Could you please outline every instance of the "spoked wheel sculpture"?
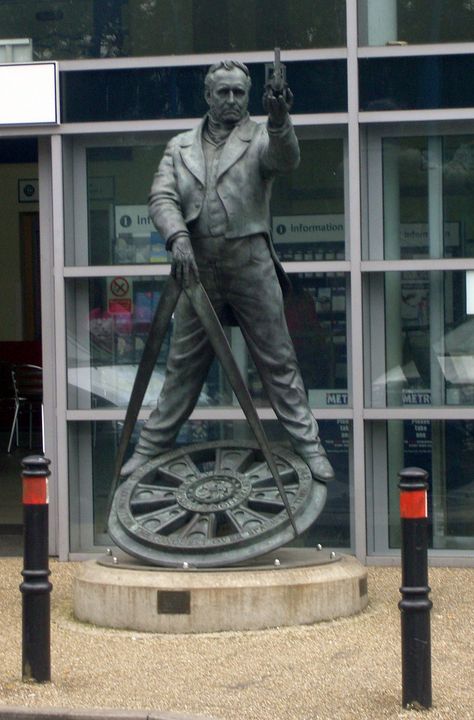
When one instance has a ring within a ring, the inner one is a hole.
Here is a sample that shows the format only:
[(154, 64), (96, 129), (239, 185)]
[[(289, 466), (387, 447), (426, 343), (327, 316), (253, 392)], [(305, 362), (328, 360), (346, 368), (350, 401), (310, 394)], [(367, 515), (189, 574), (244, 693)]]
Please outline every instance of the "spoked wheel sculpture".
[[(271, 472), (258, 444), (220, 441), (190, 446), (164, 454), (144, 465), (119, 487), (115, 495), (109, 520), (109, 532), (116, 544), (128, 553), (146, 562), (173, 567), (184, 565), (199, 568), (211, 568), (242, 562), (275, 549), (294, 538), (294, 529)], [(302, 532), (312, 524), (323, 508), (326, 497), (326, 486), (314, 481), (306, 464), (289, 450), (277, 447), (272, 450), (298, 532)]]
[[(108, 530), (115, 543), (127, 553), (152, 564), (166, 566), (219, 567), (241, 562), (273, 550), (289, 541), (309, 527), (320, 514), (326, 500), (326, 486), (313, 480), (307, 464), (285, 448), (271, 448), (220, 323), (202, 285), (198, 281), (184, 288), (171, 276), (160, 297), (134, 383), (117, 454), (114, 478), (109, 494), (108, 509)], [(183, 290), (193, 306), (225, 371), (257, 441), (255, 445), (221, 441), (190, 446), (161, 455), (145, 464), (120, 485), (120, 470), (131, 434), (173, 312)]]

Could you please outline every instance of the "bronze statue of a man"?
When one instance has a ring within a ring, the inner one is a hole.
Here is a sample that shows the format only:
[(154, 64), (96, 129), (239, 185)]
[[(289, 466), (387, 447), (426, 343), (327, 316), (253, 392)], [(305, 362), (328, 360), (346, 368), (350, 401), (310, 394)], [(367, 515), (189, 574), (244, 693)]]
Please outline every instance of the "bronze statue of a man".
[[(250, 120), (247, 109), (251, 82), (247, 67), (238, 61), (224, 61), (211, 66), (205, 80), (205, 98), (210, 110), (196, 129), (176, 135), (168, 144), (153, 181), (149, 202), (150, 215), (172, 255), (172, 274), (186, 286), (195, 279), (201, 281), (219, 317), (223, 320), (231, 314), (240, 326), (272, 407), (289, 436), (294, 450), (308, 465), (315, 479), (326, 483), (335, 477), (319, 437), (318, 424), (311, 413), (284, 314), (282, 288), (288, 280), (274, 253), (270, 236), (269, 206), (272, 184), (276, 175), (294, 170), (299, 162), (299, 148), (289, 115), (292, 96), (288, 88), (276, 97), (269, 87), (264, 94), (264, 106), (269, 116), (265, 127)], [(142, 430), (133, 455), (121, 470), (125, 478), (147, 461), (172, 447), (180, 428), (194, 409), (214, 355), (210, 342), (186, 295), (182, 293), (178, 302), (165, 379), (158, 403)]]

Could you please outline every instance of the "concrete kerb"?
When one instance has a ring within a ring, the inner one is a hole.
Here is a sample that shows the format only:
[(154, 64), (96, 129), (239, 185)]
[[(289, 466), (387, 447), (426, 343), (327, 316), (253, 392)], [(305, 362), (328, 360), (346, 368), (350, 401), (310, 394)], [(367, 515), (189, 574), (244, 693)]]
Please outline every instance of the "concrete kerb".
[(29, 708), (16, 706), (6, 707), (0, 707), (0, 720), (106, 720), (217, 720), (208, 716), (186, 714), (174, 712), (170, 712), (106, 709), (70, 710), (62, 708), (39, 708), (33, 707)]

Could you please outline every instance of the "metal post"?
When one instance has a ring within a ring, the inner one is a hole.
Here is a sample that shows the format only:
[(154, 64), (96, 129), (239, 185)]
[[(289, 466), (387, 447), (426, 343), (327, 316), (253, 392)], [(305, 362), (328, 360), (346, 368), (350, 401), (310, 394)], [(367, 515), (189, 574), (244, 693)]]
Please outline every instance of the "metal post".
[(406, 468), (399, 473), (401, 531), (402, 529), (402, 586), (400, 590), (403, 599), (398, 603), (401, 613), (402, 654), (402, 706), (419, 709), (430, 708), (432, 704), (430, 613), (433, 604), (429, 598), (430, 588), (428, 584), (427, 499), (428, 473), (420, 468)]
[(50, 641), (50, 595), (52, 586), (48, 579), (50, 574), (48, 562), (48, 481), (50, 460), (38, 455), (26, 457), (22, 462), (24, 525), (24, 565), (22, 573), (24, 579), (20, 586), (22, 594), (22, 678), (24, 682), (30, 681), (43, 682), (51, 680)]

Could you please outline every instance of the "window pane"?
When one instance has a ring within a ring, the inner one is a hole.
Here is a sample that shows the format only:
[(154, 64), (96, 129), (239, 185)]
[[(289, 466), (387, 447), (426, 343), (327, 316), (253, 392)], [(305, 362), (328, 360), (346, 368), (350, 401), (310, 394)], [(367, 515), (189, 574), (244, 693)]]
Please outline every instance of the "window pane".
[[(60, 73), (61, 93), (61, 117), (63, 123), (78, 122), (88, 122), (201, 117), (207, 110), (203, 89), (203, 82), (209, 66), (188, 66), (79, 71), (64, 71)], [(347, 111), (347, 81), (346, 60), (335, 60), (287, 61), (287, 79), (294, 95), (293, 113), (342, 113)], [(262, 115), (262, 99), (266, 71), (263, 63), (248, 63), (248, 67), (252, 81), (249, 106), (250, 114)]]
[[(406, 271), (386, 273), (384, 277), (378, 275), (369, 279), (371, 301), (369, 310), (371, 314), (373, 346), (372, 353), (371, 403), (373, 407), (420, 405), (474, 405), (474, 322), (466, 304), (469, 294), (466, 290), (466, 273), (461, 271), (444, 272)], [(377, 305), (383, 302), (385, 309), (384, 314), (385, 328), (381, 328)]]
[(468, 42), (474, 40), (474, 3), (468, 0), (402, 0), (359, 0), (359, 42), (363, 45), (384, 45), (397, 42), (404, 44), (419, 44), (461, 42)]
[(437, 549), (474, 549), (474, 487), (472, 481), (472, 469), (474, 461), (474, 421), (443, 421), (414, 420), (410, 421), (391, 421), (387, 423), (388, 471), (389, 548), (400, 548), (400, 534), (398, 474), (403, 467), (421, 467), (429, 473), (429, 483), (428, 502), (430, 547)]
[[(474, 184), (474, 135), (455, 135), (449, 136), (386, 138), (382, 141), (384, 234), (384, 259), (396, 259), (458, 257), (472, 257), (474, 253), (474, 206), (472, 199)], [(373, 257), (377, 254), (377, 247), (373, 244), (371, 250)]]
[(464, 78), (472, 76), (474, 69), (474, 59), (472, 55), (463, 54), (459, 55), (369, 58), (359, 60), (360, 84), (360, 110), (365, 111), (430, 109), (466, 108), (474, 105), (474, 90), (471, 84), (465, 82)]
[[(105, 278), (67, 280), (68, 382), (68, 408), (75, 409), (127, 406), (136, 372), (148, 334), (153, 315), (166, 279), (117, 276)], [(346, 280), (343, 273), (292, 275), (293, 291), (288, 297), (286, 308), (287, 321), (311, 405), (321, 407), (348, 404), (347, 377)], [(226, 327), (227, 335), (256, 405), (269, 406), (258, 372), (251, 359), (239, 327)], [(198, 403), (202, 406), (239, 406), (220, 364), (213, 362)], [(154, 407), (163, 382), (169, 345), (169, 334), (162, 349), (145, 398), (145, 406)]]
[(345, 0), (300, 0), (296, 3), (285, 0), (159, 0), (50, 0), (45, 7), (36, 0), (3, 0), (0, 6), (0, 24), (3, 38), (29, 37), (33, 39), (34, 60), (94, 58), (209, 53), (270, 49), (276, 46), (284, 48), (314, 48), (345, 46)]
[(339, 138), (300, 140), (301, 154), (301, 163), (297, 170), (290, 175), (277, 178), (273, 187), (272, 200), (272, 210), (273, 240), (281, 261), (321, 260), (341, 260), (345, 258), (345, 254), (344, 177), (343, 140)]
[[(83, 552), (111, 543), (105, 531), (107, 498), (114, 469), (114, 461), (121, 430), (121, 423), (110, 422), (70, 423), (69, 430), (70, 527), (72, 552)], [(349, 448), (351, 428), (349, 421), (325, 421), (320, 424), (321, 435), (337, 478), (328, 488), (328, 498), (323, 512), (311, 527), (295, 541), (295, 545), (313, 547), (319, 543), (326, 547), (350, 548), (351, 540), (352, 508), (349, 475)], [(189, 421), (182, 429), (177, 441), (179, 445), (218, 440), (255, 441), (246, 422)], [(285, 442), (278, 422), (265, 421), (263, 425), (270, 442)], [(139, 430), (138, 426), (131, 441), (136, 441)]]
[(87, 174), (88, 264), (93, 265), (124, 264), (164, 262), (168, 260), (163, 241), (153, 227), (148, 215), (147, 200), (153, 176), (164, 150), (164, 143), (151, 146), (144, 146), (89, 148), (87, 152)]
[[(67, 263), (71, 265), (93, 265), (161, 263), (168, 261), (163, 241), (152, 225), (148, 216), (147, 199), (154, 174), (164, 151), (165, 141), (151, 145), (132, 145), (86, 148), (87, 182), (87, 200), (76, 197), (74, 211), (76, 215), (75, 231), (66, 233), (66, 249)], [(343, 138), (300, 139), (301, 165), (291, 174), (277, 178), (273, 190), (271, 208), (274, 241), (280, 260), (332, 260), (345, 258), (344, 143)], [(88, 241), (83, 242), (86, 231)]]

